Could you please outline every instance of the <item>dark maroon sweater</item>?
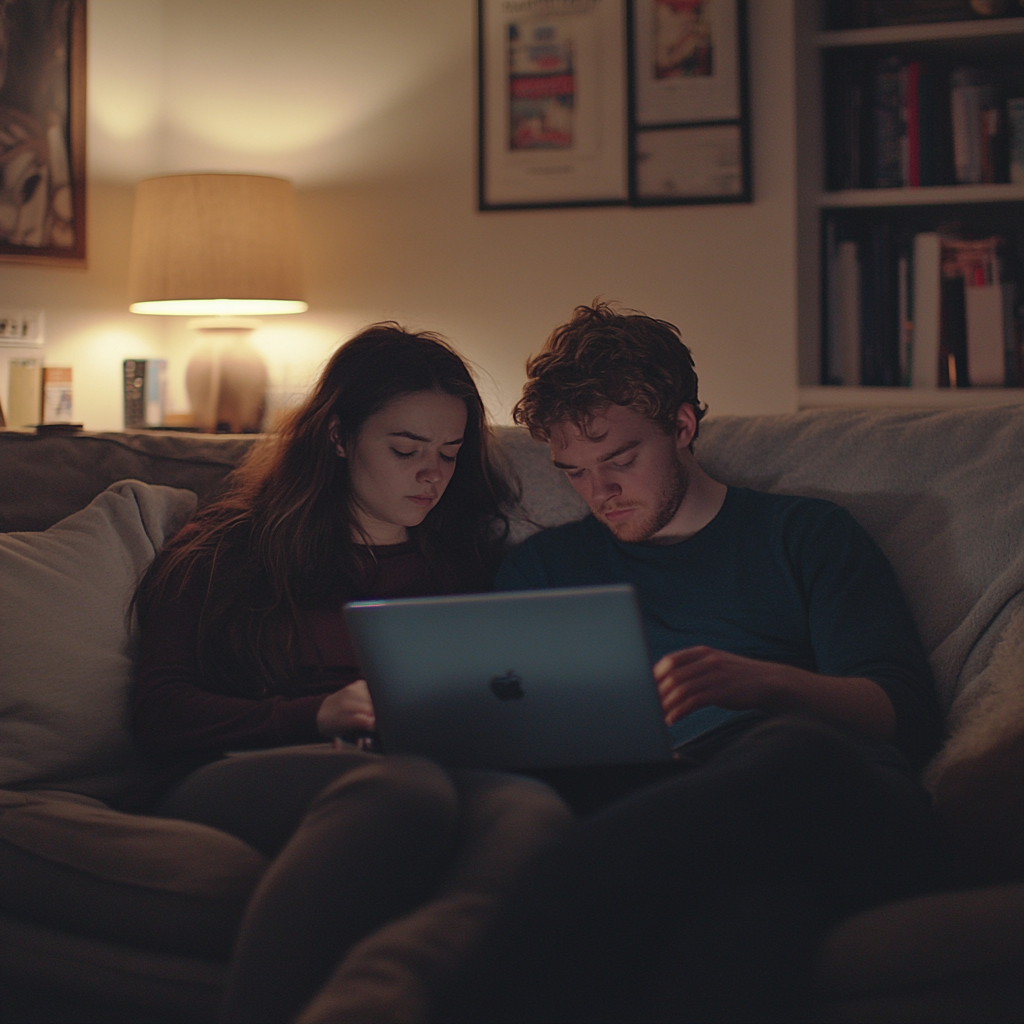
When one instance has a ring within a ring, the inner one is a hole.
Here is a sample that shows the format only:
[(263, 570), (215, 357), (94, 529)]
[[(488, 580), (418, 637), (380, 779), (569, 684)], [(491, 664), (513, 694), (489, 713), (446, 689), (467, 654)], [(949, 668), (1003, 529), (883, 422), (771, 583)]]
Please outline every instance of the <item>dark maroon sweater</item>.
[[(209, 760), (226, 751), (315, 742), (323, 739), (316, 729), (316, 716), (324, 697), (361, 677), (358, 662), (341, 610), (350, 596), (339, 596), (330, 608), (305, 611), (299, 625), (297, 664), (299, 680), (289, 691), (258, 700), (229, 696), (210, 691), (202, 682), (197, 655), (197, 636), (207, 580), (205, 573), (193, 572), (183, 592), (148, 608), (142, 632), (132, 704), (133, 731), (138, 744), (148, 752)], [(425, 596), (444, 591), (413, 543), (371, 548), (379, 565), (370, 589), (358, 598), (387, 598)]]

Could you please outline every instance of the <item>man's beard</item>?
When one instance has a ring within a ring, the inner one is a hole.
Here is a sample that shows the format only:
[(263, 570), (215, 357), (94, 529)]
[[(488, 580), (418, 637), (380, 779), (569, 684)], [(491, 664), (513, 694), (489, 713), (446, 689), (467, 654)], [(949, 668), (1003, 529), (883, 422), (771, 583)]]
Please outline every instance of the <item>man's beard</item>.
[(689, 480), (685, 469), (679, 462), (675, 462), (672, 473), (666, 481), (663, 490), (658, 493), (651, 506), (612, 505), (607, 507), (608, 511), (624, 507), (637, 507), (637, 513), (625, 522), (617, 524), (607, 521), (601, 511), (595, 511), (596, 516), (619, 540), (630, 543), (642, 543), (650, 540), (661, 530), (670, 523), (678, 510), (687, 492)]

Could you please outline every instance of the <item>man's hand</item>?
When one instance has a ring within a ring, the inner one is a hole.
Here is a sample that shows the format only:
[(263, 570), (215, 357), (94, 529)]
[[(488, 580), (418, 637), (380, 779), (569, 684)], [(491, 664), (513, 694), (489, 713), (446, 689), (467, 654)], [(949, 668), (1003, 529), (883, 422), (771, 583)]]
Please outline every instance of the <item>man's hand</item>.
[(366, 682), (360, 679), (327, 696), (321, 705), (316, 718), (317, 730), (324, 736), (339, 736), (349, 733), (362, 731), (369, 733), (376, 729), (374, 710)]
[(667, 724), (672, 724), (695, 710), (710, 705), (736, 710), (760, 708), (770, 710), (771, 695), (770, 673), (776, 666), (705, 646), (698, 646), (674, 652), (662, 658), (654, 667), (654, 674)]
[(774, 713), (800, 712), (849, 725), (869, 735), (889, 740), (895, 732), (895, 712), (887, 695), (878, 684), (868, 678), (828, 676), (789, 666), (744, 657), (704, 646), (698, 646), (667, 654), (654, 667), (654, 675), (667, 724), (671, 725), (693, 711), (711, 705), (733, 710), (758, 709)]

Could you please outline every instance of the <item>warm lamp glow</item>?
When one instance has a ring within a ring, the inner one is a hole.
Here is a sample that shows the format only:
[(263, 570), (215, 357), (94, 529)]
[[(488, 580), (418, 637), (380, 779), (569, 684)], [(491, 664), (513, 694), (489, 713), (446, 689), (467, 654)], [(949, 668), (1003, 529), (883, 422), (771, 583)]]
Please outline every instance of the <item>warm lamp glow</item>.
[[(133, 311), (170, 313), (176, 315), (201, 315), (219, 311), (190, 305), (198, 301), (231, 302), (230, 315), (254, 315), (258, 312), (298, 312), (306, 309), (302, 281), (297, 212), (291, 183), (279, 178), (232, 174), (182, 174), (143, 180), (136, 189), (129, 272), (130, 307)], [(242, 300), (289, 302), (290, 308), (273, 310), (234, 305)], [(137, 309), (140, 304), (187, 301), (189, 308)]]
[(265, 363), (248, 338), (257, 323), (239, 321), (231, 317), (295, 313), (306, 311), (301, 274), (297, 212), (291, 183), (279, 178), (236, 174), (182, 174), (140, 181), (136, 189), (129, 272), (130, 310), (135, 313), (220, 318), (195, 325), (203, 339), (187, 367), (186, 384), (196, 425), (207, 430), (253, 431), (261, 429), (268, 375)]
[(308, 304), (303, 301), (267, 299), (225, 299), (187, 299), (143, 301), (132, 303), (129, 308), (131, 312), (142, 314), (163, 315), (213, 316), (255, 316), (302, 313), (308, 309)]

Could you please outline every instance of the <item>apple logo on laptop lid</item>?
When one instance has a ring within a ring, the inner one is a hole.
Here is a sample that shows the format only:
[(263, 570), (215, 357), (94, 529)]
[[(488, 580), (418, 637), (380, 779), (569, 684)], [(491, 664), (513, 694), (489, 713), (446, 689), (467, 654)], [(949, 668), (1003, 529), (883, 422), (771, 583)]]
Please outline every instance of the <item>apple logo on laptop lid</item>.
[(525, 696), (522, 686), (522, 678), (516, 672), (509, 670), (505, 674), (493, 677), (490, 682), (490, 687), (498, 699), (504, 701), (521, 699)]

